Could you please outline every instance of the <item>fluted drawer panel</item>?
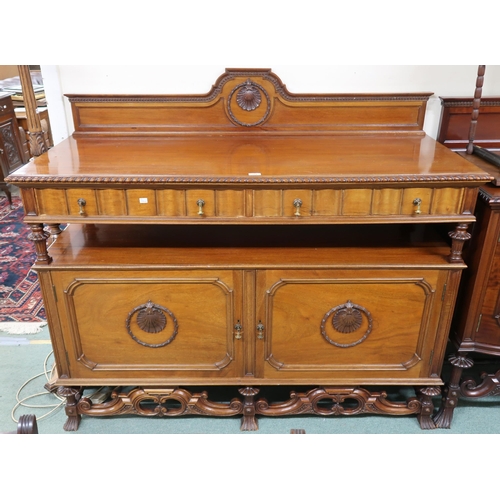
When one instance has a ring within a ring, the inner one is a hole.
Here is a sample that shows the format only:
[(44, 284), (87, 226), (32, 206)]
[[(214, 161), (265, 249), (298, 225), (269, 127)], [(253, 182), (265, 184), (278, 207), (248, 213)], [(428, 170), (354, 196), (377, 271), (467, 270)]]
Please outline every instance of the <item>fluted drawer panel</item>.
[(216, 190), (216, 215), (220, 217), (241, 217), (245, 216), (245, 190), (220, 190)]
[(127, 204), (125, 190), (114, 189), (116, 190), (96, 190), (99, 209), (99, 215), (116, 216), (122, 216), (127, 215)]
[(369, 189), (352, 189), (350, 190), (344, 190), (342, 205), (342, 215), (351, 216), (359, 216), (370, 215), (371, 211), (371, 202), (373, 190)]
[(312, 207), (313, 215), (320, 216), (337, 216), (341, 214), (342, 204), (342, 190), (334, 189), (319, 189), (312, 192)]
[(403, 190), (399, 189), (375, 189), (373, 192), (371, 213), (374, 215), (391, 215), (399, 212), (402, 202)]
[(281, 216), (282, 212), (282, 190), (255, 190), (253, 193), (253, 216), (258, 217), (272, 217)]
[(68, 215), (68, 207), (66, 201), (65, 191), (57, 189), (37, 189), (35, 192), (35, 201), (38, 215), (48, 214), (47, 215), (55, 214)]
[(126, 189), (127, 211), (128, 215), (133, 216), (157, 216), (156, 197), (156, 191), (151, 189)]
[(463, 201), (463, 197), (464, 195), (463, 190), (457, 191), (457, 189), (451, 188), (444, 188), (440, 189), (435, 189), (432, 202), (431, 209), (431, 214), (455, 214), (460, 212)]
[(186, 215), (186, 203), (185, 190), (175, 189), (163, 189), (157, 191), (157, 199), (158, 215), (170, 217), (182, 217)]

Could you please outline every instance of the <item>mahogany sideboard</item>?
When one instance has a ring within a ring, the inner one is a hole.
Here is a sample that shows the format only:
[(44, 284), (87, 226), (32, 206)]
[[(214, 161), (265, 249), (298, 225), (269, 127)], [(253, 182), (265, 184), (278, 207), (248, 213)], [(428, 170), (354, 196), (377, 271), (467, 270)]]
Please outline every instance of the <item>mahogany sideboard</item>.
[[(66, 397), (67, 430), (77, 430), (82, 416), (134, 415), (172, 417), (183, 415), (242, 416), (241, 430), (257, 430), (257, 416), (386, 414), (416, 415), (422, 429), (435, 428), (433, 398), (440, 395), (442, 365), (459, 283), (465, 265), (462, 256), (479, 189), (492, 177), (422, 132), (428, 94), (292, 94), (269, 69), (228, 69), (205, 95), (69, 95), (75, 126), (74, 134), (10, 176), (9, 181), (19, 186), (37, 252), (36, 266), (44, 297), (57, 371), (49, 387)], [(265, 390), (279, 385), (293, 388), (285, 398), (270, 401)], [(415, 396), (393, 400), (386, 390), (395, 387), (415, 388)], [(216, 401), (210, 398), (218, 386), (231, 389), (233, 399)], [(88, 394), (88, 388), (110, 387), (102, 401)], [(49, 234), (59, 235), (48, 250), (46, 243)], [(70, 223), (61, 233), (60, 223)]]

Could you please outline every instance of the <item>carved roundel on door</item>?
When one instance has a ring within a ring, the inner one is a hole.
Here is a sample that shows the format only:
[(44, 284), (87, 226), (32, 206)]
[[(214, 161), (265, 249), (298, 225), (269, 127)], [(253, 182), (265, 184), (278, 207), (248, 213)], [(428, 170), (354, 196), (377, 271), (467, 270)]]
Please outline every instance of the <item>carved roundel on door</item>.
[[(372, 318), (370, 312), (362, 306), (355, 304), (348, 300), (347, 302), (333, 308), (325, 314), (321, 323), (321, 333), (326, 340), (333, 345), (344, 348), (356, 346), (365, 340), (371, 332), (372, 328)], [(361, 328), (364, 322), (366, 323), (366, 329), (361, 336), (357, 335), (357, 339), (350, 342), (339, 342), (331, 339), (326, 330), (327, 322), (331, 316), (331, 323), (335, 331), (345, 335), (354, 334)]]
[[(156, 348), (165, 346), (172, 342), (177, 334), (178, 330), (178, 323), (174, 314), (169, 309), (149, 301), (133, 309), (128, 315), (126, 321), (126, 327), (129, 334), (136, 342), (144, 346), (149, 347)], [(137, 328), (148, 334), (157, 335), (161, 333), (167, 326), (167, 316), (171, 317), (172, 331), (167, 339), (158, 343), (150, 343), (138, 337)], [(135, 316), (135, 324), (132, 323)], [(135, 335), (133, 330), (137, 330)]]
[(266, 90), (260, 85), (249, 79), (244, 82), (235, 86), (228, 96), (227, 110), (230, 117), (236, 124), (247, 127), (257, 126), (266, 121), (269, 116), (271, 108), (271, 100)]

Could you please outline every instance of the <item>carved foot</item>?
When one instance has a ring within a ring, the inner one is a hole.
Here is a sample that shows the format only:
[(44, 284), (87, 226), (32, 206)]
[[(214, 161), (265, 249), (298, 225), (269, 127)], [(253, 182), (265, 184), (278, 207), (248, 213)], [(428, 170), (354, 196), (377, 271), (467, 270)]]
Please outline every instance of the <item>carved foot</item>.
[[(453, 417), (453, 413), (457, 403), (459, 397), (449, 397), (450, 389), (449, 387), (445, 387), (443, 390), (442, 404), (435, 416), (432, 418), (436, 428), (450, 429)], [(455, 393), (455, 390), (451, 391)]]
[(64, 431), (76, 431), (78, 430), (81, 419), (81, 415), (77, 415), (75, 416), (69, 416), (67, 420), (63, 427)]
[(65, 411), (68, 418), (66, 422), (62, 428), (66, 431), (76, 431), (78, 428), (81, 420), (81, 416), (78, 412), (77, 408), (77, 404), (81, 397), (83, 391), (81, 387), (77, 388), (69, 387), (59, 387), (57, 390), (57, 394), (62, 397), (66, 397), (66, 402)]
[(256, 416), (255, 400), (255, 396), (259, 393), (259, 389), (248, 387), (239, 389), (240, 394), (244, 395), (243, 411), (243, 415), (240, 428), (241, 431), (254, 431), (258, 430), (258, 424)]
[(440, 395), (441, 391), (440, 387), (428, 387), (426, 388), (420, 388), (416, 390), (420, 401), (422, 405), (421, 412), (417, 417), (418, 421), (422, 430), (431, 430), (437, 428), (432, 418), (434, 410), (434, 405), (432, 401), (433, 397)]
[(473, 361), (465, 355), (457, 355), (453, 354), (448, 358), (453, 367), (450, 377), (450, 381), (445, 387), (443, 391), (442, 405), (433, 420), (437, 428), (443, 428), (450, 429), (454, 410), (457, 406), (460, 393), (460, 388), (459, 384), (462, 372), (464, 368), (469, 368), (473, 366)]

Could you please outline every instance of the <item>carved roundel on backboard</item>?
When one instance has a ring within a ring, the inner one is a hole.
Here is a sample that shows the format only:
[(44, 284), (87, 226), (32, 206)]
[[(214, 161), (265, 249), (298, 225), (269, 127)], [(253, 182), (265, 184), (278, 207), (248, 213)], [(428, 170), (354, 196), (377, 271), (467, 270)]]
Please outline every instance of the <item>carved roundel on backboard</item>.
[(260, 85), (248, 78), (245, 82), (235, 86), (228, 96), (227, 110), (230, 117), (236, 124), (247, 127), (257, 126), (266, 121), (269, 116), (271, 108), (271, 100), (266, 90)]
[[(359, 344), (365, 340), (371, 332), (372, 328), (372, 318), (370, 312), (362, 306), (355, 304), (348, 300), (347, 302), (333, 308), (325, 314), (321, 323), (321, 333), (328, 342), (338, 347), (352, 347)], [(331, 316), (331, 324), (336, 332), (345, 335), (354, 334), (360, 330), (364, 323), (366, 324), (366, 330), (361, 333), (361, 338), (358, 333), (356, 340), (349, 342), (341, 342), (333, 340), (327, 333), (327, 323)]]
[[(178, 324), (175, 315), (169, 309), (149, 301), (133, 309), (128, 315), (126, 321), (126, 327), (129, 334), (136, 342), (144, 346), (149, 347), (156, 348), (165, 346), (172, 342), (177, 334), (178, 330)], [(141, 337), (139, 330), (148, 334), (158, 335), (166, 329), (168, 323), (172, 323), (172, 325), (168, 332), (164, 332), (169, 336), (166, 339), (156, 343), (149, 342)], [(167, 317), (167, 315), (172, 321), (168, 322)], [(135, 316), (135, 322), (132, 321)]]

